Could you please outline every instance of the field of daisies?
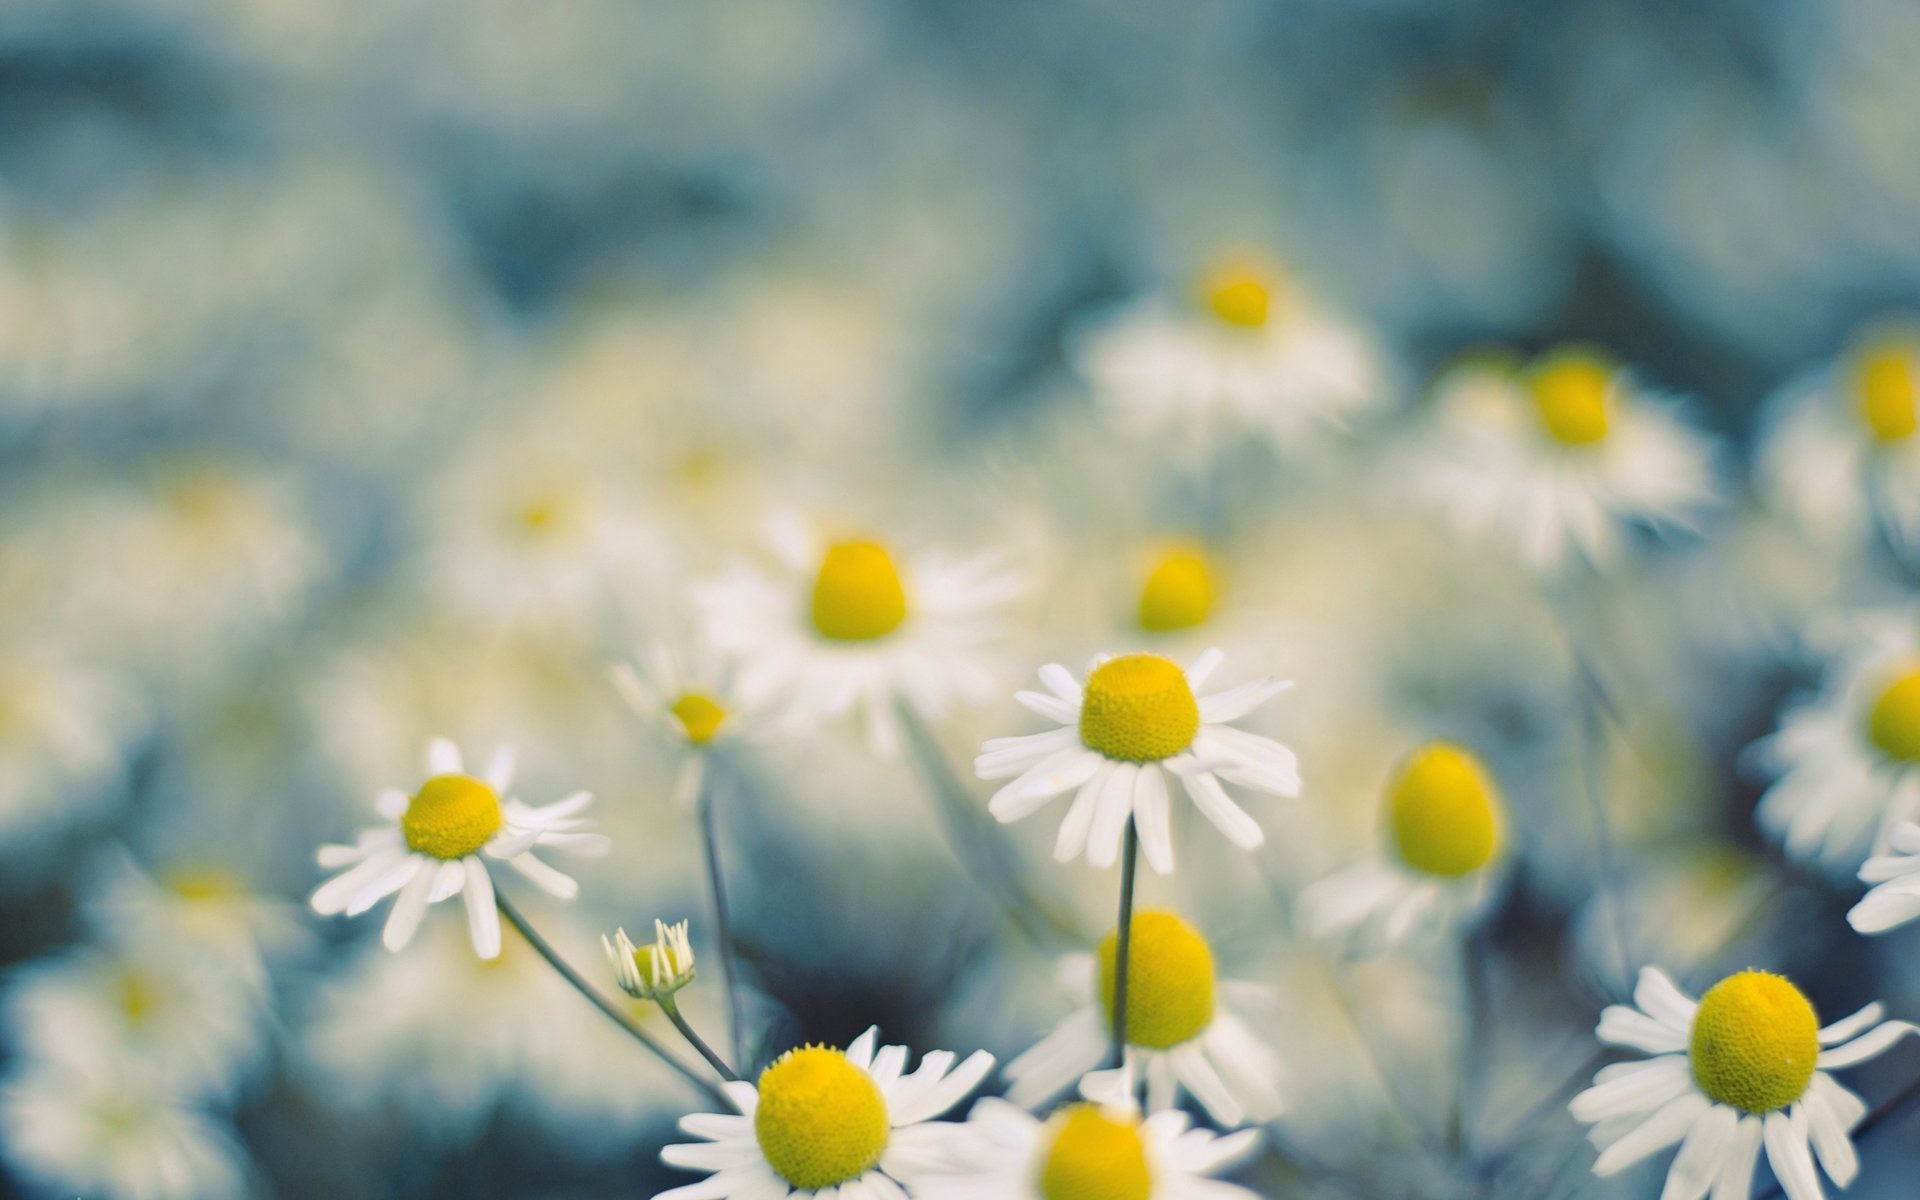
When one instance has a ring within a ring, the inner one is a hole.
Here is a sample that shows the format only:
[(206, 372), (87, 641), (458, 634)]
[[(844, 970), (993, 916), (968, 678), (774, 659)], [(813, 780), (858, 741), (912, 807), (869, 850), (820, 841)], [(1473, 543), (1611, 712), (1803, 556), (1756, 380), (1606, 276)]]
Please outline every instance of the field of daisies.
[(0, 1196), (39, 1200), (1802, 1200), (1913, 1197), (1920, 1164), (1920, 9), (1903, 0), (13, 0), (0, 7)]

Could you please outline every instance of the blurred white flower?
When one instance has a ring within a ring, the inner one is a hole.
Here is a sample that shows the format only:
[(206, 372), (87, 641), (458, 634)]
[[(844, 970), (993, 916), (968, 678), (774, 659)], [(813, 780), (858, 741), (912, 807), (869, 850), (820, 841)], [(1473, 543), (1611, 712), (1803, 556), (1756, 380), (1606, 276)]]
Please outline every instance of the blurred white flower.
[(981, 779), (1016, 778), (993, 795), (988, 809), (1003, 824), (1024, 818), (1064, 791), (1079, 789), (1057, 837), (1054, 858), (1065, 863), (1084, 853), (1089, 864), (1102, 869), (1117, 861), (1129, 818), (1134, 821), (1146, 859), (1157, 873), (1170, 874), (1174, 864), (1166, 773), (1179, 778), (1198, 809), (1238, 847), (1252, 851), (1265, 840), (1259, 825), (1226, 795), (1221, 779), (1274, 795), (1297, 796), (1301, 787), (1294, 753), (1282, 744), (1229, 726), (1291, 685), (1267, 678), (1201, 697), (1196, 694), (1225, 657), (1218, 649), (1208, 649), (1184, 672), (1167, 658), (1143, 653), (1095, 659), (1084, 687), (1059, 663), (1041, 667), (1039, 675), (1051, 694), (1022, 691), (1015, 696), (1025, 707), (1063, 727), (1047, 733), (987, 740), (974, 766)]
[(1550, 574), (1570, 566), (1577, 555), (1595, 567), (1607, 567), (1618, 557), (1624, 532), (1631, 524), (1686, 528), (1716, 498), (1708, 441), (1642, 390), (1630, 373), (1590, 350), (1563, 347), (1520, 371), (1505, 363), (1482, 359), (1455, 365), (1437, 380), (1431, 426), (1393, 463), (1399, 487), (1443, 513), (1461, 532), (1506, 544), (1532, 568)]
[(754, 1200), (761, 1197), (841, 1197), (850, 1200), (900, 1200), (900, 1184), (943, 1162), (960, 1125), (932, 1120), (957, 1104), (983, 1080), (995, 1060), (986, 1051), (976, 1051), (952, 1071), (952, 1052), (928, 1051), (917, 1070), (905, 1072), (909, 1051), (904, 1045), (876, 1048), (877, 1028), (870, 1028), (844, 1051), (814, 1045), (789, 1051), (762, 1072), (756, 1084), (733, 1082), (721, 1085), (739, 1114), (692, 1114), (682, 1118), (680, 1128), (706, 1142), (665, 1146), (660, 1157), (671, 1166), (714, 1172), (709, 1179), (658, 1193), (653, 1200)]
[(84, 826), (105, 816), (125, 798), (127, 758), (149, 727), (151, 715), (144, 699), (117, 676), (84, 666), (53, 650), (14, 648), (0, 658), (0, 849), (17, 862), (73, 826)]
[(609, 844), (603, 836), (588, 832), (594, 822), (574, 816), (592, 800), (589, 792), (579, 792), (551, 805), (530, 808), (513, 797), (501, 798), (511, 784), (514, 757), (508, 748), (497, 753), (480, 779), (466, 774), (459, 748), (440, 738), (427, 747), (429, 778), (412, 797), (393, 789), (376, 798), (377, 812), (392, 823), (365, 830), (354, 845), (321, 846), (317, 859), (324, 869), (349, 868), (315, 890), (309, 903), (317, 913), (359, 915), (392, 893), (399, 892), (382, 934), (389, 950), (403, 949), (413, 937), (429, 904), (463, 894), (474, 951), (487, 960), (500, 954), (501, 937), (492, 881), (482, 856), (506, 862), (550, 894), (569, 900), (578, 893), (578, 883), (533, 856), (532, 849), (544, 845), (564, 846), (585, 853), (605, 854)]
[(1859, 1166), (1848, 1134), (1867, 1112), (1865, 1103), (1826, 1073), (1872, 1059), (1917, 1028), (1903, 1021), (1881, 1022), (1882, 1006), (1877, 1003), (1822, 1029), (1812, 1007), (1794, 985), (1780, 976), (1749, 969), (1721, 980), (1697, 1002), (1686, 996), (1658, 968), (1644, 967), (1631, 1005), (1608, 1006), (1595, 1032), (1600, 1041), (1652, 1053), (1650, 1060), (1605, 1066), (1568, 1108), (1576, 1119), (1594, 1126), (1587, 1136), (1601, 1152), (1592, 1170), (1605, 1177), (1680, 1142), (1663, 1194), (1669, 1200), (1699, 1200), (1711, 1189), (1716, 1197), (1746, 1197), (1761, 1146), (1790, 1200), (1821, 1200), (1813, 1154), (1840, 1188), (1851, 1184)]
[(980, 657), (995, 630), (993, 611), (1019, 594), (1023, 582), (990, 555), (958, 560), (932, 551), (899, 559), (880, 542), (855, 538), (827, 542), (796, 522), (782, 520), (770, 532), (785, 573), (776, 581), (744, 566), (694, 591), (709, 643), (735, 661), (740, 702), (794, 728), (859, 707), (874, 752), (888, 758), (898, 752), (899, 734), (891, 705), (902, 700), (928, 719), (942, 716), (955, 698), (978, 704), (991, 694), (995, 679)]
[[(1217, 980), (1211, 949), (1199, 932), (1171, 912), (1143, 911), (1133, 914), (1128, 961), (1126, 1056), (1146, 1090), (1149, 1113), (1172, 1108), (1182, 1088), (1198, 1100), (1216, 1122), (1226, 1127), (1269, 1120), (1281, 1111), (1279, 1058), (1253, 1031), (1242, 1011), (1271, 1001), (1266, 989), (1253, 984)], [(1007, 1064), (1010, 1101), (1036, 1109), (1106, 1061), (1111, 1045), (1116, 936), (1109, 932), (1096, 955), (1070, 955), (1059, 961), (1059, 980), (1080, 1006), (1039, 1042)]]
[(688, 668), (665, 642), (655, 641), (648, 646), (642, 670), (624, 661), (610, 667), (612, 682), (634, 712), (683, 747), (672, 795), (679, 806), (694, 804), (704, 780), (707, 750), (713, 745), (731, 738), (752, 724), (750, 715), (743, 711), (729, 674), (707, 654), (696, 654)]
[(1885, 933), (1920, 916), (1920, 825), (1903, 821), (1889, 830), (1888, 843), (1893, 853), (1870, 858), (1862, 865), (1859, 875), (1860, 880), (1876, 885), (1848, 912), (1848, 922), (1861, 934)]

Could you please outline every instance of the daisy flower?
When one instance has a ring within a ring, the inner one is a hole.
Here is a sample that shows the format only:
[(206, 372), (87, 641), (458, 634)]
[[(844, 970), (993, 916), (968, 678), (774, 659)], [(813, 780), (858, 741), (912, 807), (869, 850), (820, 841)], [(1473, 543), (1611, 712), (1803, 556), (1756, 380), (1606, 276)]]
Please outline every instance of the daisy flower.
[(1879, 528), (1896, 550), (1906, 554), (1920, 548), (1920, 438), (1916, 438), (1916, 398), (1920, 396), (1920, 334), (1911, 328), (1882, 328), (1865, 333), (1836, 361), (1788, 384), (1770, 406), (1770, 420), (1755, 464), (1759, 492), (1804, 530), (1820, 538), (1857, 545)]
[(900, 699), (929, 719), (941, 717), (955, 697), (977, 704), (991, 694), (995, 677), (980, 663), (980, 649), (994, 631), (990, 612), (1015, 597), (1023, 587), (1019, 577), (998, 567), (991, 556), (959, 559), (931, 552), (897, 560), (887, 545), (862, 536), (827, 542), (789, 521), (774, 527), (774, 547), (786, 571), (777, 581), (745, 567), (695, 590), (705, 634), (712, 645), (738, 662), (738, 700), (748, 708), (779, 708), (781, 720), (791, 728), (860, 708), (874, 752), (889, 758), (898, 752), (899, 734), (891, 706)]
[(1066, 349), (1069, 362), (1102, 404), (1142, 433), (1170, 433), (1200, 440), (1252, 430), (1283, 451), (1295, 449), (1328, 431), (1340, 430), (1384, 400), (1384, 374), (1377, 348), (1356, 328), (1324, 310), (1296, 284), (1261, 263), (1229, 261), (1205, 273), (1188, 305), (1171, 304), (1161, 296), (1133, 302), (1094, 316), (1069, 333)]
[(1141, 586), (1136, 618), (1139, 628), (1150, 633), (1169, 633), (1195, 628), (1205, 623), (1212, 612), (1218, 593), (1216, 573), (1206, 554), (1198, 547), (1180, 546), (1155, 559)]
[(1505, 363), (1477, 359), (1448, 370), (1436, 384), (1435, 417), (1427, 439), (1400, 462), (1405, 488), (1446, 515), (1460, 531), (1508, 543), (1531, 568), (1550, 574), (1568, 566), (1575, 553), (1600, 568), (1617, 556), (1625, 529), (1632, 524), (1685, 527), (1715, 497), (1707, 440), (1649, 397), (1628, 372), (1594, 351), (1563, 347), (1519, 371)]
[(390, 894), (399, 893), (382, 935), (389, 950), (403, 949), (413, 937), (429, 904), (464, 893), (472, 945), (482, 959), (497, 958), (502, 943), (492, 884), (483, 857), (506, 861), (539, 887), (565, 900), (578, 893), (578, 883), (533, 856), (534, 846), (563, 845), (585, 853), (605, 853), (609, 845), (603, 836), (585, 831), (593, 822), (573, 816), (592, 800), (584, 790), (551, 805), (535, 808), (503, 795), (511, 784), (513, 753), (502, 748), (479, 779), (465, 774), (460, 750), (448, 740), (434, 739), (426, 752), (430, 777), (411, 798), (397, 790), (385, 792), (375, 802), (380, 815), (392, 823), (365, 830), (354, 845), (321, 846), (317, 860), (324, 869), (348, 868), (315, 890), (309, 903), (319, 915), (359, 915)]
[[(1197, 931), (1171, 912), (1141, 911), (1132, 916), (1128, 963), (1127, 1058), (1143, 1078), (1149, 1112), (1172, 1108), (1181, 1088), (1196, 1098), (1216, 1122), (1227, 1127), (1270, 1119), (1281, 1111), (1278, 1058), (1233, 1009), (1269, 999), (1265, 990), (1253, 984), (1217, 981), (1211, 947)], [(1102, 1064), (1110, 1050), (1117, 938), (1109, 932), (1095, 955), (1071, 955), (1061, 959), (1059, 976), (1081, 1005), (1039, 1042), (1007, 1065), (1010, 1101), (1035, 1109)]]
[(1022, 691), (1015, 696), (1025, 707), (1063, 726), (1047, 733), (988, 740), (974, 763), (977, 777), (990, 780), (1016, 776), (992, 796), (988, 809), (1003, 824), (1024, 818), (1064, 791), (1079, 789), (1058, 833), (1054, 856), (1063, 863), (1083, 854), (1098, 869), (1116, 862), (1129, 816), (1134, 820), (1147, 861), (1161, 875), (1173, 871), (1167, 774), (1177, 777), (1200, 811), (1237, 846), (1252, 851), (1265, 840), (1261, 827), (1224, 792), (1222, 779), (1277, 796), (1298, 796), (1300, 785), (1295, 754), (1282, 744), (1229, 726), (1290, 686), (1290, 682), (1263, 679), (1201, 697), (1197, 693), (1225, 657), (1210, 647), (1184, 672), (1167, 658), (1143, 653), (1095, 659), (1083, 686), (1059, 663), (1042, 667), (1038, 675), (1051, 694)]
[(1721, 980), (1697, 1002), (1685, 995), (1656, 967), (1641, 970), (1633, 1004), (1605, 1008), (1595, 1034), (1601, 1041), (1645, 1051), (1655, 1058), (1606, 1066), (1568, 1108), (1577, 1120), (1594, 1125), (1588, 1137), (1600, 1151), (1593, 1172), (1607, 1177), (1677, 1142), (1682, 1145), (1669, 1170), (1663, 1200), (1699, 1200), (1711, 1189), (1715, 1198), (1745, 1198), (1761, 1146), (1790, 1200), (1819, 1200), (1822, 1194), (1813, 1155), (1838, 1186), (1846, 1187), (1857, 1173), (1858, 1161), (1848, 1134), (1868, 1110), (1863, 1102), (1827, 1073), (1874, 1058), (1916, 1027), (1903, 1021), (1882, 1021), (1878, 1002), (1823, 1029), (1806, 997), (1783, 977), (1749, 969)]
[(1493, 863), (1500, 851), (1502, 824), (1498, 791), (1481, 762), (1463, 747), (1436, 742), (1412, 752), (1396, 769), (1385, 791), (1385, 815), (1391, 846), (1385, 853), (1323, 879), (1301, 892), (1296, 911), (1301, 927), (1309, 936), (1318, 937), (1361, 931), (1369, 942), (1387, 947), (1397, 945), (1425, 921), (1445, 911), (1456, 913), (1476, 909), (1487, 893)]
[(1188, 1113), (1167, 1108), (1141, 1120), (1132, 1100), (1136, 1088), (1130, 1069), (1097, 1072), (1082, 1082), (1081, 1092), (1094, 1102), (1068, 1105), (1044, 1121), (1012, 1103), (988, 1097), (977, 1102), (953, 1148), (956, 1165), (917, 1177), (912, 1194), (924, 1200), (1061, 1200), (1068, 1197), (1108, 1197), (1129, 1200), (1258, 1200), (1255, 1192), (1208, 1178), (1242, 1163), (1255, 1149), (1260, 1135), (1251, 1129), (1224, 1136), (1189, 1127)]
[(1848, 912), (1848, 920), (1856, 931), (1867, 935), (1885, 933), (1920, 916), (1920, 826), (1909, 821), (1893, 825), (1888, 838), (1891, 854), (1868, 858), (1859, 871), (1861, 881), (1876, 885)]
[(946, 1146), (960, 1126), (932, 1121), (971, 1092), (991, 1069), (994, 1056), (979, 1050), (950, 1072), (955, 1055), (946, 1051), (928, 1052), (917, 1070), (906, 1074), (907, 1047), (887, 1045), (876, 1052), (877, 1028), (870, 1028), (845, 1051), (816, 1046), (791, 1050), (765, 1069), (755, 1085), (736, 1081), (722, 1085), (739, 1114), (694, 1114), (682, 1117), (680, 1128), (706, 1142), (665, 1146), (660, 1158), (671, 1166), (714, 1172), (707, 1179), (659, 1193), (654, 1200), (777, 1200), (782, 1197), (838, 1197), (842, 1200), (905, 1200), (901, 1182), (945, 1160)]
[(1899, 822), (1920, 819), (1920, 624), (1909, 613), (1875, 614), (1861, 623), (1861, 638), (1834, 658), (1820, 694), (1796, 705), (1783, 716), (1777, 731), (1752, 745), (1752, 761), (1777, 777), (1756, 806), (1756, 819), (1765, 830), (1782, 841), (1789, 857), (1835, 865), (1855, 863), (1868, 852), (1883, 850), (1889, 830)]
[(643, 670), (630, 663), (616, 663), (609, 671), (615, 687), (634, 712), (678, 742), (684, 750), (671, 794), (682, 807), (693, 805), (703, 784), (709, 747), (738, 735), (745, 722), (721, 666), (699, 656), (688, 670), (665, 642), (655, 641), (648, 647)]

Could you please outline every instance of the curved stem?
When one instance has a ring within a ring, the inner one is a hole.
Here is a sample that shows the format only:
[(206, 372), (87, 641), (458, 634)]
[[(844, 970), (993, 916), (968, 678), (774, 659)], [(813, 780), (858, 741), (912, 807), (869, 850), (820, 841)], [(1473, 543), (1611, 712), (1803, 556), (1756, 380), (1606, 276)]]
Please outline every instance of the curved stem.
[(1138, 853), (1138, 833), (1130, 816), (1125, 830), (1119, 910), (1116, 938), (1112, 1016), (1111, 1067), (1118, 1068), (1124, 1064), (1127, 1024), (1127, 998), (1131, 925)]
[(656, 1056), (702, 1090), (717, 1103), (731, 1109), (733, 1105), (724, 1092), (675, 1057), (631, 1016), (590, 985), (528, 922), (502, 892), (495, 890), (495, 903), (500, 912), (524, 939), (576, 990), (604, 1014)]
[(743, 1060), (741, 1023), (729, 908), (726, 896), (717, 844), (714, 796), (711, 769), (703, 762), (697, 803), (699, 808), (707, 872), (716, 927), (716, 941), (721, 959), (725, 991), (728, 1038), (735, 1062)]
[(720, 1058), (694, 1030), (681, 1014), (672, 995), (661, 995), (655, 1000), (671, 1021), (693, 1048), (728, 1082), (737, 1082), (741, 1077)]

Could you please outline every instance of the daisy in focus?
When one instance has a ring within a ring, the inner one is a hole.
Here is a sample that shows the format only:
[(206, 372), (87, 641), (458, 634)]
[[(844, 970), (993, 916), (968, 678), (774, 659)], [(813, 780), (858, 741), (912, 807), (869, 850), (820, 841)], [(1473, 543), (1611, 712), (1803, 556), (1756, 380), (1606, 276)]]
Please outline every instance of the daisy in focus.
[(711, 747), (739, 734), (744, 720), (724, 671), (715, 663), (697, 657), (689, 670), (665, 642), (656, 641), (648, 647), (643, 670), (627, 662), (616, 663), (609, 671), (615, 687), (635, 713), (681, 745), (682, 754), (672, 793), (675, 803), (686, 808), (696, 801), (704, 782), (707, 754)]
[(755, 1084), (733, 1082), (722, 1085), (739, 1114), (692, 1114), (681, 1118), (680, 1128), (707, 1141), (665, 1146), (660, 1157), (670, 1166), (713, 1172), (707, 1179), (659, 1193), (653, 1200), (778, 1200), (783, 1197), (838, 1197), (842, 1200), (903, 1200), (902, 1184), (947, 1162), (958, 1124), (932, 1121), (974, 1090), (992, 1067), (993, 1055), (979, 1050), (950, 1072), (955, 1055), (946, 1051), (927, 1052), (916, 1071), (904, 1072), (909, 1053), (904, 1045), (876, 1048), (877, 1029), (869, 1028), (845, 1052), (815, 1045), (789, 1051), (765, 1069)]
[(1592, 1085), (1568, 1106), (1574, 1118), (1594, 1126), (1588, 1137), (1600, 1151), (1593, 1173), (1607, 1177), (1678, 1142), (1681, 1147), (1669, 1170), (1662, 1200), (1699, 1200), (1711, 1190), (1716, 1198), (1746, 1198), (1761, 1146), (1789, 1200), (1820, 1200), (1822, 1193), (1813, 1157), (1843, 1189), (1856, 1175), (1859, 1164), (1848, 1134), (1866, 1113), (1866, 1104), (1826, 1073), (1875, 1058), (1916, 1027), (1903, 1021), (1882, 1021), (1878, 1002), (1834, 1024), (1821, 1028), (1811, 1005), (1791, 982), (1753, 969), (1726, 977), (1697, 1001), (1686, 996), (1657, 967), (1642, 968), (1632, 1004), (1605, 1008), (1595, 1034), (1602, 1042), (1642, 1050), (1655, 1058), (1603, 1067)]
[(1443, 513), (1460, 532), (1506, 543), (1533, 569), (1551, 575), (1571, 565), (1576, 555), (1598, 568), (1617, 558), (1625, 531), (1633, 524), (1686, 528), (1715, 497), (1707, 440), (1682, 422), (1667, 406), (1655, 402), (1623, 368), (1590, 349), (1562, 348), (1520, 370), (1505, 362), (1477, 358), (1448, 369), (1436, 383), (1433, 422), (1424, 443), (1399, 462), (1406, 489)]
[(1274, 795), (1296, 797), (1301, 789), (1295, 754), (1283, 744), (1229, 726), (1292, 685), (1267, 678), (1203, 696), (1197, 694), (1225, 657), (1218, 649), (1207, 649), (1185, 671), (1167, 658), (1143, 653), (1095, 659), (1082, 686), (1061, 664), (1047, 664), (1038, 673), (1050, 694), (1022, 691), (1015, 697), (1028, 709), (1063, 726), (1048, 733), (988, 740), (974, 763), (977, 777), (988, 780), (1016, 777), (992, 796), (988, 810), (1002, 823), (1020, 820), (1065, 791), (1078, 789), (1057, 836), (1053, 857), (1064, 863), (1082, 855), (1097, 869), (1117, 861), (1130, 816), (1149, 864), (1161, 875), (1174, 870), (1167, 775), (1177, 778), (1200, 811), (1237, 846), (1251, 852), (1265, 840), (1260, 826), (1225, 793), (1222, 780)]
[(511, 784), (514, 761), (511, 749), (500, 750), (480, 777), (467, 776), (459, 749), (448, 740), (434, 739), (426, 752), (429, 778), (411, 798), (397, 790), (385, 792), (375, 801), (378, 812), (391, 823), (365, 830), (354, 845), (325, 845), (318, 852), (319, 865), (328, 869), (348, 868), (315, 890), (309, 902), (317, 913), (359, 915), (390, 894), (399, 892), (382, 934), (389, 950), (401, 950), (411, 941), (429, 904), (463, 894), (473, 949), (484, 960), (500, 954), (501, 935), (492, 882), (484, 858), (507, 862), (528, 879), (558, 898), (571, 899), (579, 892), (577, 882), (533, 856), (535, 846), (557, 845), (592, 854), (604, 854), (610, 846), (603, 836), (588, 832), (593, 822), (574, 816), (592, 800), (584, 790), (548, 806), (530, 807), (511, 797), (501, 798)]
[(1190, 1126), (1189, 1114), (1171, 1107), (1141, 1119), (1133, 1100), (1136, 1088), (1131, 1069), (1093, 1073), (1082, 1082), (1081, 1091), (1091, 1102), (1066, 1106), (1044, 1121), (1009, 1101), (986, 1097), (975, 1104), (964, 1127), (965, 1139), (956, 1143), (956, 1166), (917, 1178), (913, 1194), (926, 1200), (1190, 1200), (1257, 1200), (1255, 1192), (1208, 1177), (1236, 1167), (1255, 1151), (1258, 1131), (1246, 1130), (1224, 1136)]
[(1326, 311), (1296, 283), (1263, 263), (1224, 262), (1199, 279), (1190, 303), (1181, 306), (1153, 296), (1094, 316), (1068, 334), (1067, 358), (1101, 403), (1142, 434), (1171, 433), (1203, 444), (1248, 431), (1264, 436), (1282, 453), (1296, 449), (1378, 407), (1386, 397), (1381, 353), (1360, 330)]
[(902, 700), (924, 718), (940, 718), (955, 699), (977, 704), (991, 695), (995, 676), (981, 664), (981, 649), (996, 631), (992, 613), (1022, 592), (1022, 580), (987, 555), (963, 559), (931, 552), (896, 559), (891, 548), (866, 536), (827, 541), (795, 522), (780, 522), (772, 530), (773, 547), (785, 570), (777, 580), (745, 566), (694, 591), (707, 640), (737, 665), (737, 697), (747, 708), (766, 709), (789, 727), (800, 727), (859, 708), (874, 752), (886, 758), (897, 754), (900, 736), (892, 705)]
[[(1217, 981), (1211, 947), (1197, 931), (1171, 912), (1144, 911), (1133, 914), (1128, 959), (1127, 1058), (1144, 1084), (1150, 1113), (1172, 1108), (1181, 1089), (1194, 1096), (1218, 1124), (1230, 1128), (1247, 1121), (1264, 1122), (1281, 1112), (1278, 1058), (1235, 1010), (1269, 1000), (1266, 990), (1253, 984)], [(1007, 1064), (1008, 1100), (1027, 1109), (1037, 1108), (1101, 1065), (1110, 1051), (1117, 937), (1110, 931), (1094, 955), (1070, 955), (1060, 961), (1059, 977), (1081, 1005), (1040, 1042)]]
[(1860, 623), (1860, 638), (1832, 660), (1820, 694), (1787, 710), (1775, 732), (1751, 746), (1752, 762), (1776, 777), (1756, 807), (1756, 821), (1795, 859), (1846, 867), (1884, 849), (1889, 831), (1899, 822), (1920, 820), (1920, 623), (1909, 613), (1874, 614)]
[(1920, 439), (1913, 436), (1920, 427), (1920, 332), (1911, 327), (1888, 327), (1867, 331), (1838, 360), (1789, 383), (1771, 404), (1770, 418), (1756, 461), (1756, 482), (1761, 494), (1805, 531), (1821, 539), (1859, 545), (1879, 529), (1895, 550), (1907, 555), (1920, 548)]
[(1460, 746), (1437, 742), (1414, 751), (1394, 771), (1385, 791), (1385, 820), (1391, 846), (1374, 860), (1358, 863), (1302, 890), (1295, 911), (1303, 932), (1318, 938), (1354, 933), (1360, 945), (1384, 948), (1398, 945), (1421, 926), (1476, 910), (1486, 897), (1503, 838), (1500, 796), (1488, 772), (1475, 756)]

